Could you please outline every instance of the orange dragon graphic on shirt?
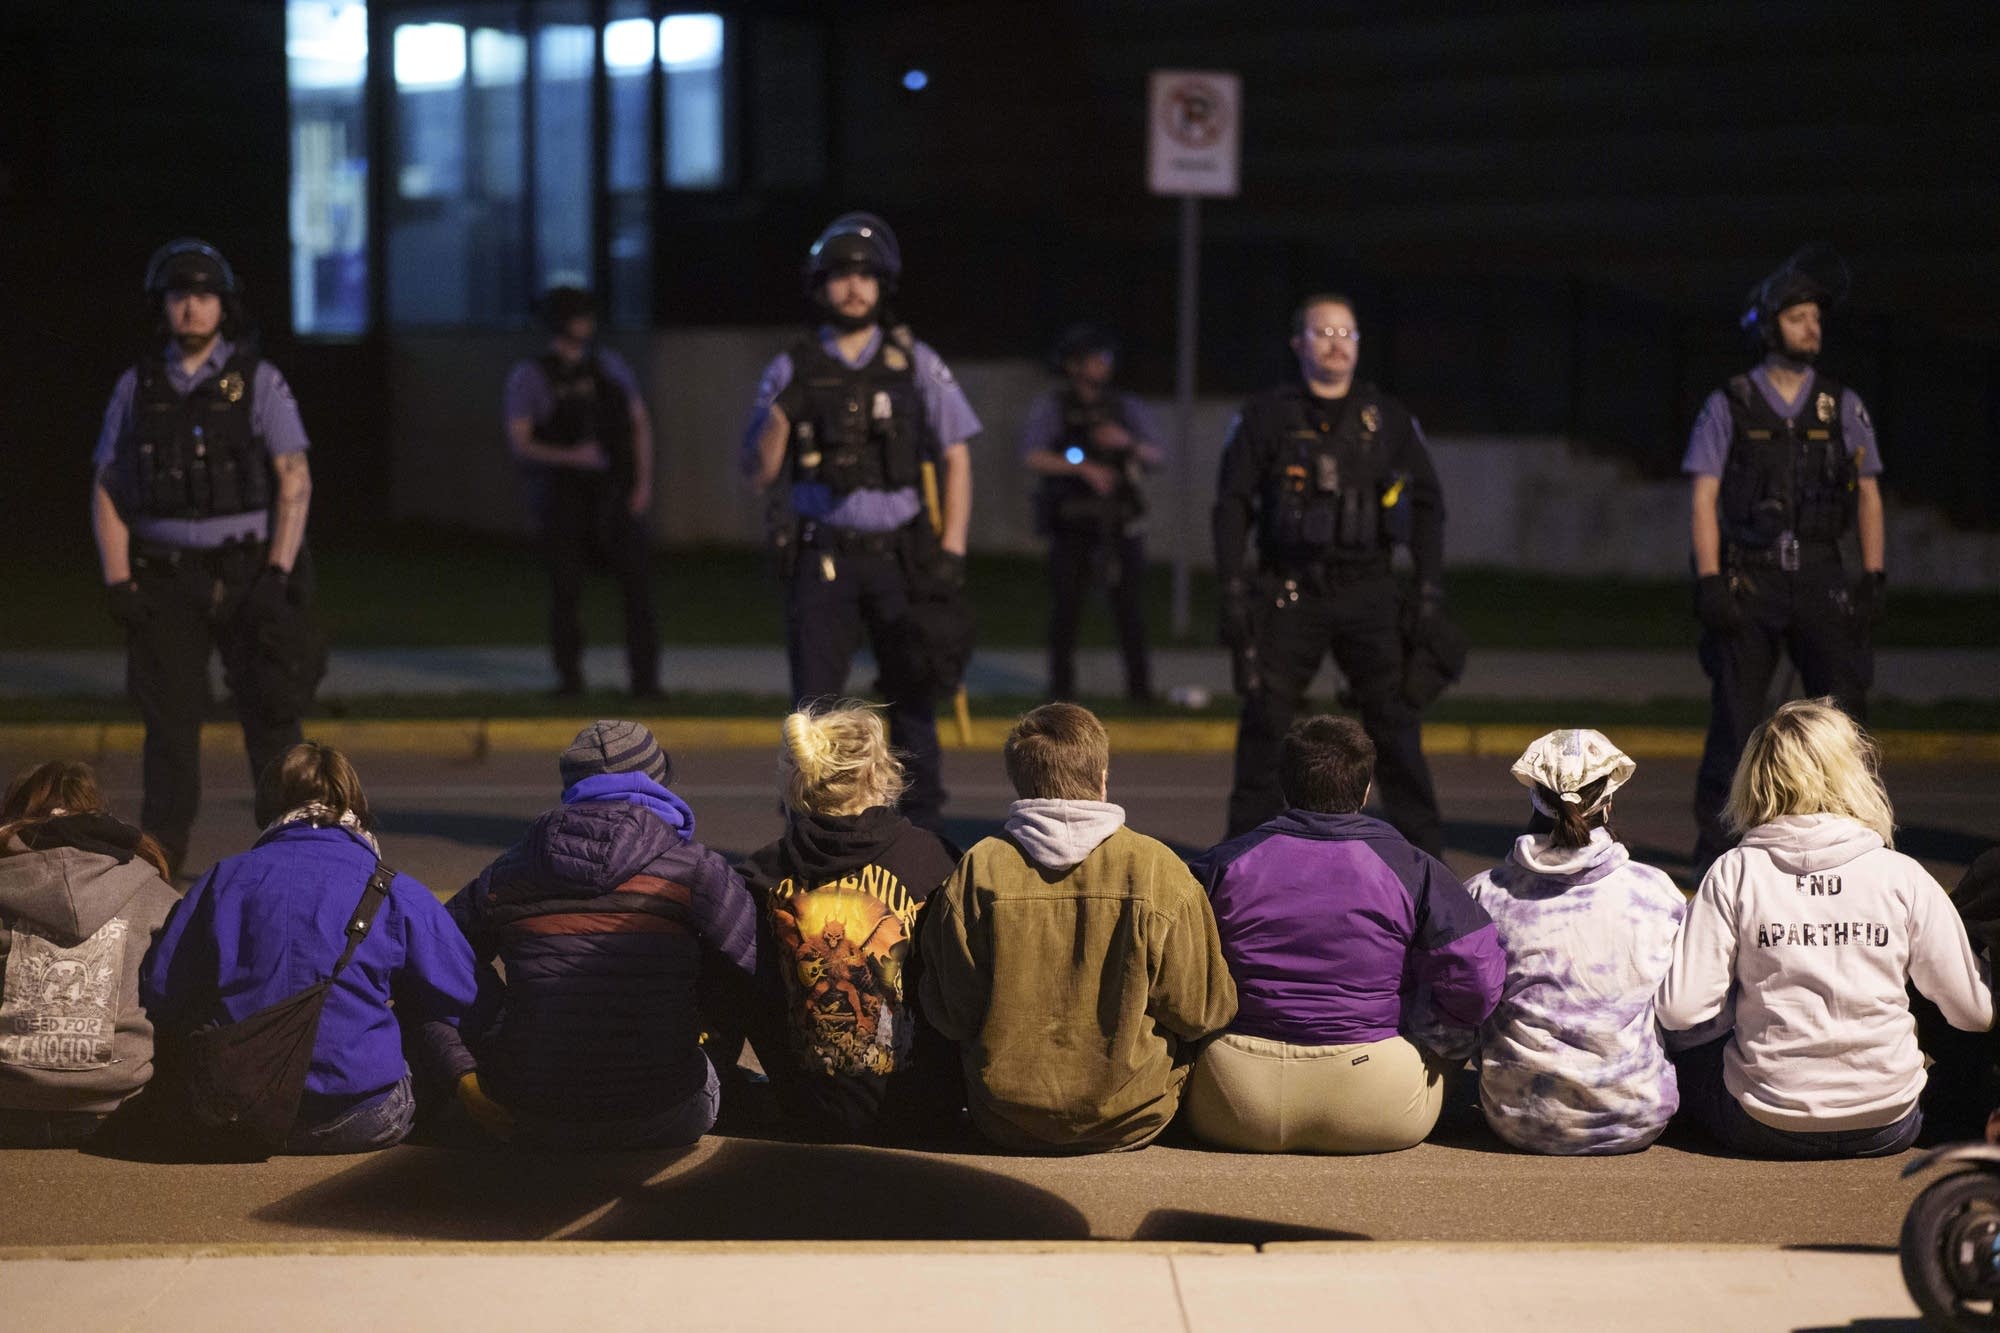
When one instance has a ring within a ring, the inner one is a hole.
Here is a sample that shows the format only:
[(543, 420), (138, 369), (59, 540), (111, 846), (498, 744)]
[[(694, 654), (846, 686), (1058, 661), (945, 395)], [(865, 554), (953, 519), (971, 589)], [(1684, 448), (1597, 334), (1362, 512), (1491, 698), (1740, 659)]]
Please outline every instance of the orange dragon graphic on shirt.
[(768, 891), (773, 933), (780, 948), (789, 1004), (792, 1045), (806, 1066), (834, 1074), (894, 1072), (911, 1047), (912, 1029), (903, 1002), (903, 971), (917, 904), (897, 878), (878, 866), (872, 866), (801, 890), (793, 877), (780, 880)]

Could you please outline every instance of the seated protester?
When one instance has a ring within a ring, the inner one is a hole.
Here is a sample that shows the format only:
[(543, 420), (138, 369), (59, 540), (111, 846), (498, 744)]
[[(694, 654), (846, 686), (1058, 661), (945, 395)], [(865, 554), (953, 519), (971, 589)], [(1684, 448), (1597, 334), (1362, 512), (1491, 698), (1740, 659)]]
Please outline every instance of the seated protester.
[(741, 871), (758, 910), (758, 976), (747, 1025), (782, 1112), (796, 1129), (814, 1137), (840, 1139), (919, 1130), (957, 1112), (957, 1069), (925, 1067), (958, 1060), (955, 1050), (917, 1022), (909, 976), (916, 961), (913, 940), (920, 906), (954, 869), (959, 853), (935, 834), (915, 826), (895, 809), (906, 783), (879, 713), (861, 704), (845, 702), (798, 711), (785, 718), (779, 775), (788, 821), (784, 835), (748, 858)]
[(1106, 801), (1109, 748), (1105, 727), (1087, 709), (1056, 702), (1028, 712), (1009, 733), (1004, 750), (1005, 769), (1020, 798), (1010, 806), (1003, 834), (977, 843), (933, 898), (922, 925), (920, 994), (924, 1017), (960, 1046), (974, 1127), (1003, 1149), (1076, 1154), (1143, 1147), (1167, 1127), (1179, 1104), (1193, 1045), (1221, 1028), (1236, 1010), (1236, 992), (1224, 965), (1207, 899), (1170, 847), (1125, 827), (1123, 809)]
[[(630, 721), (599, 721), (583, 729), (560, 757), (561, 802), (446, 905), (481, 963), (481, 1000), (475, 1014), (456, 1030), (437, 1024), (425, 1030), (427, 1075), (450, 1083), (472, 1118), (498, 1138), (554, 1148), (629, 1148), (687, 1145), (709, 1131), (718, 1110), (719, 1080), (699, 1044), (698, 987), (705, 953), (746, 974), (755, 964), (755, 912), (736, 872), (694, 838), (694, 812), (668, 788), (670, 761), (648, 729)], [(489, 966), (496, 955), (506, 969), (504, 986)]]
[[(285, 751), (261, 776), (254, 811), (265, 830), (251, 850), (220, 862), (197, 882), (175, 911), (145, 964), (141, 992), (162, 1033), (162, 1045), (210, 1023), (234, 1023), (330, 977), (347, 944), (347, 925), (380, 861), (372, 814), (357, 774), (345, 756), (329, 746), (306, 741)], [(333, 983), (321, 1015), (297, 1119), (283, 1151), (294, 1154), (355, 1153), (400, 1143), (411, 1127), (416, 1104), (400, 1026), (457, 1019), (476, 996), (471, 952), (428, 888), (398, 873), (369, 930)]]
[(1715, 1021), (1733, 1003), (1733, 1032), (1677, 1055), (1683, 1109), (1726, 1148), (1746, 1155), (1798, 1159), (1886, 1155), (1910, 1147), (1922, 1127), (1919, 1099), (1927, 1079), (1905, 988), (1911, 981), (1956, 1029), (1983, 1033), (1993, 1022), (1992, 998), (1951, 900), (1917, 861), (1891, 850), (1894, 815), (1878, 774), (1874, 745), (1847, 715), (1823, 700), (1788, 702), (1752, 733), (1732, 780), (1724, 818), (1742, 842), (1713, 863), (1690, 907), (1657, 996), (1658, 1020), (1671, 1031)]
[[(1951, 1026), (1931, 1001), (1912, 992), (1911, 1006), (1922, 1050), (1929, 1061), (1922, 1105), (1925, 1120), (1923, 1139), (1931, 1144), (1982, 1139), (2000, 1143), (2000, 1031), (1967, 1033)], [(1984, 975), (1989, 976), (2000, 946), (2000, 846), (1975, 857), (1951, 895)]]
[(0, 1020), (0, 1148), (59, 1147), (80, 1144), (151, 1077), (155, 1026), (139, 999), (141, 961), (179, 898), (166, 879), (168, 861), (158, 842), (110, 814), (88, 765), (52, 760), (16, 778), (0, 801)]
[(1354, 1153), (1393, 1151), (1418, 1144), (1432, 1131), (1442, 1108), (1445, 1068), (1401, 1033), (1416, 1009), (1463, 1030), (1483, 1022), (1500, 996), (1505, 964), (1491, 922), (1448, 869), (1382, 821), (1359, 814), (1371, 786), (1376, 750), (1362, 727), (1351, 718), (1319, 716), (1294, 724), (1280, 750), (1280, 784), (1289, 808), (1256, 829), (1203, 853), (1191, 867), (1208, 892), (1241, 1005), (1227, 1031), (1203, 1051), (1190, 1080), (1186, 1121), (1196, 1136), (1219, 1146), (1248, 1151)]
[(1612, 1154), (1642, 1150), (1657, 1138), (1678, 1106), (1677, 1083), (1654, 1016), (1653, 997), (1670, 959), (1686, 900), (1664, 871), (1633, 861), (1611, 828), (1613, 794), (1631, 778), (1636, 764), (1598, 731), (1562, 729), (1535, 740), (1511, 769), (1529, 792), (1533, 818), (1503, 864), (1468, 881), (1467, 891), (1494, 920), (1508, 971), (1500, 1004), (1481, 1029), (1478, 1048), (1480, 1100), (1487, 1122), (1500, 1139), (1524, 1151), (1553, 1154)]

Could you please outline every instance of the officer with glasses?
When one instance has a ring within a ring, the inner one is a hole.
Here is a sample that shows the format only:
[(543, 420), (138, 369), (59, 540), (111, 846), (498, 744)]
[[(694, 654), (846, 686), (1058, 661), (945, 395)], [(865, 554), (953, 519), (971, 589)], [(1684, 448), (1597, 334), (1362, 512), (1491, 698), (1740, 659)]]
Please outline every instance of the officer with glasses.
[[(1401, 403), (1356, 376), (1361, 334), (1351, 300), (1337, 293), (1308, 296), (1293, 313), (1291, 345), (1299, 376), (1244, 402), (1224, 449), (1213, 526), (1223, 642), (1233, 651), (1242, 710), (1227, 824), (1230, 837), (1252, 830), (1285, 806), (1277, 780), (1279, 749), (1320, 663), (1329, 651), (1348, 684), (1347, 692), (1378, 752), (1375, 786), (1387, 819), (1413, 844), (1435, 855), (1442, 850), (1442, 831), (1433, 785), (1421, 748), (1420, 707), (1436, 691), (1416, 685), (1406, 644), (1426, 642), (1430, 627), (1442, 623), (1443, 497), (1420, 427)], [(1391, 564), (1398, 548), (1406, 548), (1415, 581), (1407, 587)], [(1245, 549), (1254, 532), (1255, 558)]]

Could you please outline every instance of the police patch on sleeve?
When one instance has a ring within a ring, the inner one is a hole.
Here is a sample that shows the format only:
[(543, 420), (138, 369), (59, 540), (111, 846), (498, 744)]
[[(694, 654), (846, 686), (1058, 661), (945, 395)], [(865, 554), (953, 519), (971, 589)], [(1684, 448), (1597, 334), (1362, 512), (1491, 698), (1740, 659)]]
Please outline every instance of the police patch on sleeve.
[(1855, 413), (1857, 422), (1860, 427), (1872, 433), (1874, 429), (1871, 418), (1863, 402), (1857, 397), (1855, 401)]

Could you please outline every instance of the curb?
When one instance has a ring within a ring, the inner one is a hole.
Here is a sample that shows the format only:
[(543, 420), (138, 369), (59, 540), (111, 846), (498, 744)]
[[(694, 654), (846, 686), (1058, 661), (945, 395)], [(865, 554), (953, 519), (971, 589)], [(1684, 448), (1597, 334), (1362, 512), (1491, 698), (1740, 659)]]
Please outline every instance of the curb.
[[(469, 719), (327, 720), (307, 724), (310, 737), (352, 752), (424, 754), (439, 758), (479, 761), (495, 753), (556, 753), (566, 746), (586, 719)], [(66, 755), (90, 759), (140, 753), (144, 728), (137, 722), (0, 724), (0, 748), (26, 755)], [(1237, 724), (1233, 719), (1192, 718), (1152, 720), (1113, 719), (1105, 722), (1114, 749), (1132, 753), (1222, 754), (1234, 750)], [(675, 750), (775, 750), (780, 738), (775, 718), (637, 717)], [(1884, 758), (1904, 762), (2000, 762), (2000, 732), (1881, 731), (1872, 734)], [(1546, 730), (1526, 724), (1436, 723), (1423, 727), (1423, 750), (1430, 755), (1512, 758)], [(1706, 733), (1692, 726), (1615, 728), (1618, 746), (1636, 758), (1699, 758)], [(974, 719), (969, 742), (962, 742), (948, 718), (940, 721), (940, 738), (946, 749), (998, 753), (1011, 726), (1009, 719)], [(237, 724), (213, 721), (202, 726), (202, 746), (227, 751), (241, 744)]]

